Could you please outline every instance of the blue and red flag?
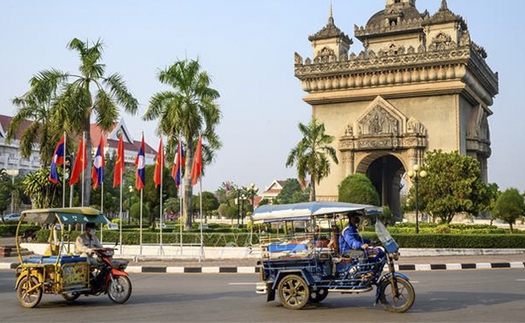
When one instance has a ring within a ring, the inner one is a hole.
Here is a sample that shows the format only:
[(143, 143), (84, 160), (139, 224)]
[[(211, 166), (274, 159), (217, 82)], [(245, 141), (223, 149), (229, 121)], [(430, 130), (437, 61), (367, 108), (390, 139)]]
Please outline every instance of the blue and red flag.
[(181, 141), (179, 137), (179, 141), (176, 149), (174, 163), (172, 168), (171, 175), (175, 182), (177, 188), (180, 186), (181, 182), (182, 172), (182, 168), (184, 165), (185, 160), (184, 157), (184, 150)]
[(137, 166), (136, 175), (136, 181), (135, 185), (137, 190), (140, 190), (144, 188), (145, 184), (145, 150), (144, 135), (142, 135), (142, 141), (140, 146), (138, 152), (135, 162), (136, 168)]
[(65, 147), (65, 135), (63, 135), (57, 144), (54, 152), (51, 165), (51, 169), (50, 173), (49, 180), (55, 184), (59, 182), (59, 177), (58, 173), (57, 166), (61, 165), (64, 163)]
[(103, 137), (101, 137), (93, 162), (92, 175), (92, 179), (93, 183), (91, 187), (96, 188), (102, 185), (104, 178), (104, 168), (105, 164), (104, 153), (104, 146)]

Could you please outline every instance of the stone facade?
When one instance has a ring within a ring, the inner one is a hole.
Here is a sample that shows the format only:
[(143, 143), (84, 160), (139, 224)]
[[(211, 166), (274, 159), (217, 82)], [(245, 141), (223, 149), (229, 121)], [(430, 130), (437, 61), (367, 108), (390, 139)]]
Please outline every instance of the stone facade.
[(483, 176), (487, 180), (487, 160), (491, 154), (488, 118), (492, 113), (490, 107), (498, 90), (498, 75), (492, 71), (486, 62), (487, 52), (471, 40), (465, 21), (449, 9), (446, 1), (442, 0), (440, 9), (434, 15), (416, 10), (416, 0), (387, 0), (385, 8), (372, 16), (365, 27), (354, 27), (355, 37), (362, 42), (364, 50), (357, 54), (349, 51), (352, 40), (336, 27), (331, 13), (326, 29), (340, 31), (310, 35), (314, 55), (312, 59), (295, 54), (295, 75), (301, 82), (302, 89), (308, 94), (303, 99), (312, 106), (312, 115), (325, 125), (328, 133), (336, 137), (335, 145), (340, 163), (331, 167), (331, 173), (319, 186), (317, 190), (319, 200), (337, 200), (337, 187), (344, 177), (356, 173), (368, 174), (378, 189), (384, 203), (396, 210), (399, 206), (399, 191), (404, 173), (415, 164), (421, 164), (426, 150), (456, 151), (474, 157), (481, 161)]

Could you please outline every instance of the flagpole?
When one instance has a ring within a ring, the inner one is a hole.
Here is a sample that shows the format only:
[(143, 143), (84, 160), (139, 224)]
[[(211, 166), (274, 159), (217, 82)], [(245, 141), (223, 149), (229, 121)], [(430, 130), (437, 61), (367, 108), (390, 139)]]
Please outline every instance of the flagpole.
[(183, 233), (182, 229), (183, 221), (183, 195), (184, 179), (182, 175), (182, 148), (181, 135), (179, 132), (178, 148), (178, 152), (177, 156), (178, 160), (177, 162), (179, 181), (180, 179), (179, 185), (180, 189), (178, 193), (179, 193), (179, 200), (180, 208), (179, 219), (180, 243), (180, 247), (181, 257), (183, 253)]
[[(101, 213), (103, 213), (104, 207), (103, 200), (104, 202), (103, 196), (104, 198), (104, 176), (102, 176), (102, 180), (100, 184), (101, 192), (101, 199), (100, 203), (101, 207)], [(99, 146), (101, 149), (100, 153), (101, 155), (102, 160), (104, 161), (104, 143), (103, 145), (104, 132), (102, 132), (101, 135), (101, 139), (99, 142)], [(103, 233), (104, 225), (101, 225), (101, 235), (100, 233), (101, 239), (101, 245), (103, 241)], [(103, 162), (101, 166), (102, 175), (103, 175), (104, 167), (105, 167), (104, 162)], [(98, 173), (97, 171), (97, 183), (98, 181)]]
[[(101, 187), (101, 213), (103, 213), (103, 204), (104, 188), (104, 184), (102, 180)], [(102, 223), (101, 227), (100, 238), (101, 245), (103, 242), (103, 229), (104, 227)]]
[(84, 166), (85, 162), (84, 159), (86, 156), (86, 150), (85, 135), (85, 131), (83, 131), (81, 145), (83, 145), (81, 154), (83, 155), (79, 158), (81, 158), (82, 166), (82, 178), (81, 197), (81, 205), (83, 208), (84, 204), (84, 192), (85, 174), (85, 170)]
[(67, 135), (65, 131), (63, 135), (64, 137), (64, 147), (63, 166), (63, 188), (62, 205), (65, 209), (66, 197), (66, 154), (66, 147)]
[(202, 176), (199, 181), (200, 183), (199, 195), (200, 197), (200, 215), (199, 213), (200, 219), (200, 247), (199, 262), (201, 262), (201, 260), (204, 260), (204, 255), (203, 236), (203, 227), (202, 208)]
[(142, 255), (142, 249), (143, 231), (143, 223), (142, 225), (143, 217), (143, 189), (141, 189), (140, 192), (140, 215), (139, 234), (139, 254)]
[[(162, 203), (163, 183), (163, 166), (164, 160), (160, 160), (159, 162), (160, 172), (160, 194), (159, 198), (160, 200), (159, 209), (160, 215), (159, 213), (160, 219), (160, 239), (159, 254), (162, 255), (164, 254), (163, 247), (163, 210)], [(163, 156), (163, 153), (159, 152), (158, 151), (158, 156)], [(162, 135), (161, 137), (161, 143), (162, 141)], [(160, 148), (163, 149), (163, 146)]]
[(180, 213), (179, 216), (179, 224), (180, 238), (179, 236), (180, 243), (180, 247), (181, 257), (183, 253), (183, 230), (182, 228), (184, 219), (183, 216), (183, 186), (184, 188), (183, 181), (182, 177), (181, 175), (181, 180), (179, 194)]
[(69, 207), (73, 207), (73, 191), (75, 187), (75, 184), (71, 185), (69, 185)]
[[(119, 170), (120, 174), (120, 201), (119, 224), (120, 222), (119, 229), (119, 238), (120, 252), (121, 256), (123, 251), (122, 244), (122, 230), (123, 220), (122, 218), (123, 216), (122, 211), (123, 213), (122, 204), (123, 192), (122, 188), (123, 184), (122, 186), (123, 171), (121, 170)], [(122, 156), (122, 163), (124, 163), (124, 156)], [(120, 164), (119, 167), (121, 167)]]

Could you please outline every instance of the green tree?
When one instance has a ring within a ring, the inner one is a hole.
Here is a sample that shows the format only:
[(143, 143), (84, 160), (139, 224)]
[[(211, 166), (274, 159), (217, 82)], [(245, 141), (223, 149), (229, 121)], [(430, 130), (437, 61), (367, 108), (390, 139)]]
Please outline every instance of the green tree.
[[(202, 192), (202, 200), (203, 214), (203, 218), (206, 219), (208, 215), (210, 215), (213, 211), (218, 209), (219, 205), (218, 199), (215, 196), (212, 192), (210, 192), (204, 191), (206, 192)], [(199, 196), (194, 196), (194, 203), (193, 208), (197, 213), (200, 209), (200, 200)]]
[[(105, 77), (106, 65), (102, 63), (103, 43), (99, 40), (90, 45), (88, 41), (84, 42), (74, 37), (67, 46), (68, 49), (78, 52), (80, 60), (79, 73), (75, 74), (54, 69), (41, 71), (31, 79), (31, 88), (29, 93), (40, 93), (43, 98), (54, 98), (52, 112), (57, 117), (52, 120), (62, 126), (64, 130), (71, 129), (76, 132), (79, 137), (84, 131), (86, 135), (86, 151), (92, 152), (92, 144), (90, 138), (90, 124), (93, 117), (98, 125), (105, 131), (109, 131), (119, 117), (119, 105), (123, 107), (126, 111), (135, 114), (138, 108), (138, 102), (129, 92), (121, 75), (116, 73)], [(91, 182), (90, 167), (85, 169), (84, 198), (86, 204), (90, 205)], [(87, 164), (91, 165), (92, 155), (87, 153)], [(51, 146), (57, 143), (50, 140)]]
[(41, 168), (36, 171), (26, 175), (22, 183), (25, 194), (31, 198), (32, 206), (35, 208), (39, 208), (56, 207), (61, 205), (62, 185), (60, 184), (55, 185), (49, 181), (50, 170), (46, 168)]
[[(137, 203), (133, 203), (130, 210), (130, 214), (133, 219), (137, 220), (137, 222), (140, 222), (140, 202), (135, 202)], [(142, 216), (143, 214), (143, 221), (149, 217), (150, 212), (148, 206), (148, 204), (144, 204), (143, 202)]]
[(218, 210), (218, 214), (219, 212), (220, 217), (227, 217), (227, 211), (229, 207), (229, 205), (225, 203), (226, 204), (220, 204)]
[[(155, 168), (155, 165), (147, 165), (145, 168), (146, 172), (145, 175), (146, 181), (143, 194), (143, 203), (148, 204), (145, 210), (149, 210), (149, 222), (152, 229), (155, 227), (155, 219), (160, 218), (160, 186), (155, 187), (155, 184), (153, 180)], [(162, 189), (163, 214), (167, 213), (163, 205), (171, 198), (177, 196), (177, 189), (173, 180), (170, 175), (170, 170), (165, 167), (163, 170)], [(144, 213), (144, 218), (147, 218), (146, 213)], [(135, 192), (135, 194), (139, 194), (139, 192)]]
[(288, 178), (285, 182), (281, 191), (276, 197), (278, 204), (284, 204), (306, 202), (309, 200), (309, 196), (305, 192), (301, 186), (298, 180), (294, 178)]
[(286, 166), (289, 167), (296, 165), (299, 180), (305, 184), (307, 175), (310, 175), (310, 201), (316, 201), (316, 187), (322, 179), (328, 176), (330, 172), (330, 162), (328, 156), (338, 165), (338, 160), (336, 154), (336, 150), (330, 145), (333, 141), (335, 137), (325, 134), (325, 128), (324, 124), (317, 123), (316, 117), (312, 117), (311, 122), (307, 125), (299, 123), (298, 127), (303, 137), (296, 146), (291, 150), (286, 162)]
[(513, 231), (513, 226), (518, 218), (524, 215), (525, 209), (524, 200), (522, 195), (520, 194), (518, 190), (514, 188), (510, 188), (503, 192), (499, 197), (495, 203), (494, 208), (492, 213), (493, 217), (500, 219), (504, 221), (509, 224), (511, 233)]
[[(0, 213), (4, 213), (8, 208), (10, 204), (12, 185), (12, 181), (10, 177), (4, 168), (0, 169)], [(3, 216), (2, 219), (3, 221)]]
[[(56, 82), (45, 82), (40, 76), (34, 76), (30, 82), (31, 86), (29, 91), (19, 97), (12, 99), (13, 104), (18, 107), (17, 111), (10, 123), (7, 130), (6, 141), (9, 144), (11, 140), (17, 138), (20, 134), (20, 141), (19, 146), (22, 157), (29, 159), (38, 142), (40, 162), (42, 167), (47, 167), (51, 161), (55, 146), (62, 134), (62, 129), (57, 125), (61, 124), (51, 102), (55, 99), (58, 85)], [(23, 133), (19, 134), (19, 130), (23, 123), (30, 121), (30, 124), (24, 129)], [(69, 129), (63, 129), (65, 131)]]
[[(481, 172), (480, 163), (474, 158), (469, 156), (461, 155), (457, 152), (453, 152), (445, 153), (439, 150), (426, 153), (425, 162), (422, 168), (429, 173), (427, 177), (419, 181), (419, 195), (418, 200), (419, 206), (422, 211), (426, 211), (434, 218), (439, 218), (442, 223), (450, 223), (455, 215), (462, 212), (473, 215), (477, 215), (488, 208), (493, 190), (482, 181), (481, 176)], [(414, 195), (414, 186), (409, 190), (410, 200), (415, 200)]]
[(219, 204), (223, 204), (235, 198), (234, 195), (233, 191), (235, 187), (234, 183), (230, 181), (227, 181), (222, 183), (220, 187), (215, 191), (215, 195), (218, 200)]
[(343, 180), (339, 186), (338, 191), (338, 201), (343, 202), (362, 204), (367, 204), (372, 205), (379, 206), (380, 202), (379, 194), (378, 193), (370, 179), (363, 174), (354, 174), (348, 176)]
[(174, 90), (155, 93), (150, 100), (149, 106), (143, 117), (144, 120), (153, 120), (158, 119), (157, 133), (168, 136), (167, 151), (168, 160), (172, 160), (178, 140), (179, 134), (185, 146), (184, 197), (183, 213), (185, 218), (185, 228), (190, 231), (192, 222), (193, 189), (190, 176), (196, 144), (200, 134), (202, 134), (203, 166), (209, 164), (213, 160), (215, 151), (221, 147), (221, 143), (215, 129), (219, 124), (221, 115), (218, 105), (215, 101), (220, 97), (219, 92), (210, 87), (211, 80), (207, 73), (201, 70), (198, 60), (182, 60), (160, 71), (157, 79), (163, 84), (170, 86)]

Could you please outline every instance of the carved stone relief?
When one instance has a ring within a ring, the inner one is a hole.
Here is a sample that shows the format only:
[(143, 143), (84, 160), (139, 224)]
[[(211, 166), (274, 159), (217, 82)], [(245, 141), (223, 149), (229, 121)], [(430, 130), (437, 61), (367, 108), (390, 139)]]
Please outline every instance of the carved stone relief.
[(403, 113), (381, 97), (377, 97), (355, 122), (349, 122), (345, 127), (341, 134), (339, 147), (340, 151), (392, 150), (423, 149), (427, 148), (427, 132), (426, 128), (420, 121), (413, 117), (406, 118)]
[(369, 112), (366, 116), (359, 121), (358, 126), (358, 134), (363, 135), (392, 134), (398, 134), (399, 128), (398, 120), (389, 114), (384, 108), (380, 106), (376, 106), (373, 110)]

